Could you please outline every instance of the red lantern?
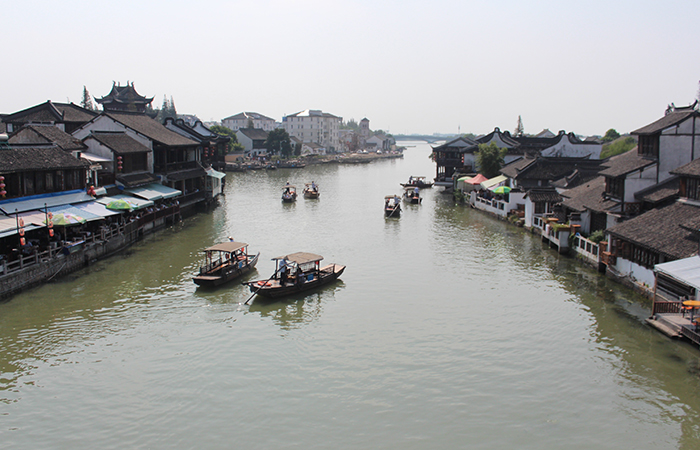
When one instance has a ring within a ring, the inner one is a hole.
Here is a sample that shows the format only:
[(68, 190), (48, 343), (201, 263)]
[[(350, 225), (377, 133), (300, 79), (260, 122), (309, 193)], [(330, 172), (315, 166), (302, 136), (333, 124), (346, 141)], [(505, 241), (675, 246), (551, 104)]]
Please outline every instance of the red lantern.
[(49, 236), (52, 237), (54, 236), (54, 231), (51, 227), (49, 230)]
[(24, 236), (25, 235), (25, 231), (24, 228), (20, 228), (19, 230), (19, 234), (20, 236)]
[(20, 240), (20, 244), (21, 246), (25, 246), (26, 245), (26, 241), (24, 237), (21, 237)]

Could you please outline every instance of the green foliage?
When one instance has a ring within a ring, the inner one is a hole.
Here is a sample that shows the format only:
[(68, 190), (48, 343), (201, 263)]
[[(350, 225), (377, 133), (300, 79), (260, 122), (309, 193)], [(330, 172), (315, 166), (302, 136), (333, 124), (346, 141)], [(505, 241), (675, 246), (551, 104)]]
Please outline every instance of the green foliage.
[(514, 136), (518, 137), (523, 135), (524, 133), (524, 127), (521, 116), (519, 114), (516, 128), (514, 131)]
[(638, 144), (635, 138), (631, 136), (626, 137), (622, 137), (610, 143), (603, 145), (602, 151), (600, 157), (602, 159), (621, 154), (626, 152), (634, 148)]
[(620, 134), (614, 129), (608, 129), (601, 141), (604, 142), (611, 142), (619, 138), (620, 138)]
[(500, 169), (504, 163), (504, 158), (507, 152), (507, 148), (499, 148), (493, 141), (489, 144), (479, 144), (476, 154), (476, 160), (480, 173), (481, 173), (488, 178), (491, 178), (498, 175)]
[[(236, 152), (235, 148), (238, 143), (237, 136), (234, 131), (226, 127), (219, 125), (213, 125), (209, 127), (210, 130), (218, 135), (222, 136), (226, 136), (230, 138), (228, 145), (228, 153)], [(244, 147), (240, 144), (241, 149)]]
[(588, 239), (597, 244), (604, 240), (605, 236), (605, 231), (603, 230), (598, 230), (596, 231), (590, 235)]
[(82, 93), (82, 99), (80, 103), (80, 106), (86, 109), (93, 111), (97, 110), (96, 109), (92, 101), (92, 99), (88, 91), (84, 85), (83, 95)]
[(177, 119), (177, 113), (172, 96), (171, 96), (169, 100), (164, 96), (163, 103), (161, 108), (158, 113), (157, 120), (162, 123), (165, 119), (169, 117)]
[(342, 129), (359, 130), (359, 126), (357, 122), (353, 119), (352, 118), (347, 121), (348, 122), (341, 123), (340, 127), (338, 128)]
[(278, 128), (273, 130), (269, 133), (264, 145), (270, 154), (279, 154), (285, 157), (289, 157), (293, 151), (291, 144), (291, 140), (285, 129)]

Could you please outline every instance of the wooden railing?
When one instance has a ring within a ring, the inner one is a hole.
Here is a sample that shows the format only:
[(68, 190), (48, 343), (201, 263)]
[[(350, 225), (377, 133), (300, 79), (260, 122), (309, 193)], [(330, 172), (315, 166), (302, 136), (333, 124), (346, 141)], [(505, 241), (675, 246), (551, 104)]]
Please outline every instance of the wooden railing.
[(659, 314), (681, 314), (681, 305), (682, 305), (680, 301), (657, 301), (653, 303), (652, 315)]

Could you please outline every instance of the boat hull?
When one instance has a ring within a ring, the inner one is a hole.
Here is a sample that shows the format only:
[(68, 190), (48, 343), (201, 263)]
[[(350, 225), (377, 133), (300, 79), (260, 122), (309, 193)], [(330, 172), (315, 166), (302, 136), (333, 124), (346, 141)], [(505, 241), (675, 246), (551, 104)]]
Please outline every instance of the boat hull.
[(304, 198), (309, 199), (317, 199), (320, 197), (320, 193), (317, 191), (304, 191)]
[(345, 266), (334, 264), (325, 267), (319, 271), (319, 276), (311, 281), (305, 281), (301, 283), (289, 282), (280, 285), (280, 279), (269, 280), (266, 282), (262, 280), (244, 283), (248, 285), (251, 292), (263, 297), (272, 299), (284, 297), (311, 290), (330, 283), (338, 279), (345, 270)]
[(201, 273), (193, 278), (193, 280), (198, 286), (207, 287), (216, 287), (222, 285), (238, 278), (254, 269), (258, 261), (260, 252), (241, 266), (236, 264), (243, 261), (237, 261), (235, 265), (229, 262), (210, 271), (209, 272)]

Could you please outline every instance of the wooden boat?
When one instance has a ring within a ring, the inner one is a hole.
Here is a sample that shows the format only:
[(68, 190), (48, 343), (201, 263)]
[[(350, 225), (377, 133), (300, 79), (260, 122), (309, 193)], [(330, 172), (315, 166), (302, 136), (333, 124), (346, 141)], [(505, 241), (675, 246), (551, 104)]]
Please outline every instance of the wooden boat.
[(303, 192), (304, 198), (311, 199), (317, 199), (320, 197), (320, 193), (317, 185), (313, 182), (309, 183), (306, 183)]
[(431, 188), (434, 184), (426, 181), (426, 177), (422, 176), (411, 176), (407, 183), (401, 183), (401, 186), (406, 187)]
[(420, 204), (422, 201), (417, 187), (404, 187), (404, 201), (411, 204)]
[(399, 196), (391, 195), (389, 196), (385, 196), (385, 202), (384, 209), (386, 217), (400, 217), (401, 212), (401, 208)]
[(284, 188), (282, 196), (282, 201), (288, 203), (296, 201), (297, 195), (296, 191), (296, 187), (291, 185), (287, 184)]
[(239, 242), (224, 242), (202, 250), (205, 254), (205, 262), (201, 267), (198, 275), (192, 279), (197, 285), (207, 287), (213, 287), (218, 286), (234, 279), (252, 270), (257, 263), (259, 257), (259, 253), (253, 256), (248, 254), (247, 248), (248, 244)]
[(336, 264), (330, 264), (320, 269), (320, 262), (324, 258), (320, 255), (303, 252), (299, 252), (272, 259), (276, 262), (276, 271), (269, 279), (253, 281), (242, 283), (249, 286), (251, 293), (270, 298), (277, 298), (294, 294), (316, 288), (336, 280), (344, 272), (345, 266)]

